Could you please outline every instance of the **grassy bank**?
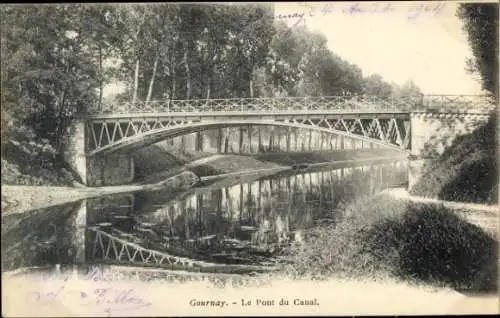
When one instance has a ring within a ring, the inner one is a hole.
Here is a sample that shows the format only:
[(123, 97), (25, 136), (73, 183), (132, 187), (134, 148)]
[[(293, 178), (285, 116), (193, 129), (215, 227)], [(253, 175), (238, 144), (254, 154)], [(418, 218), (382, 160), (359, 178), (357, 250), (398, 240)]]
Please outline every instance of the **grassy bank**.
[(134, 154), (136, 167), (136, 181), (143, 183), (151, 183), (160, 181), (187, 169), (202, 177), (235, 172), (244, 170), (277, 168), (297, 164), (311, 164), (356, 159), (365, 159), (376, 156), (396, 157), (401, 155), (399, 151), (383, 149), (370, 149), (347, 151), (325, 151), (280, 153), (236, 154), (218, 154), (203, 152), (181, 151), (173, 147), (157, 144), (143, 149)]
[(15, 130), (9, 131), (9, 137), (2, 140), (2, 156), (1, 160), (2, 176), (1, 175), (2, 184), (19, 185), (37, 185), (60, 186), (72, 186), (77, 180), (71, 170), (60, 155), (46, 139), (37, 138), (34, 133), (25, 128), (21, 127)]
[(473, 133), (457, 137), (452, 144), (440, 157), (424, 167), (423, 174), (411, 190), (411, 194), (418, 196), (432, 197), (444, 200), (483, 203), (498, 203), (498, 173), (496, 149), (497, 143), (496, 131), (497, 127), (497, 116), (493, 115), (486, 124), (476, 129)]
[(403, 280), (412, 283), (454, 288), (459, 290), (480, 291), (496, 290), (497, 272), (497, 241), (478, 227), (469, 223), (454, 212), (439, 205), (416, 203), (394, 199), (385, 195), (379, 195), (371, 198), (365, 197), (345, 206), (340, 222), (336, 225), (321, 225), (308, 232), (304, 244), (290, 249), (291, 264), (287, 267), (289, 274), (296, 276), (311, 276), (319, 278), (334, 277), (354, 279), (367, 278)]
[(367, 159), (375, 157), (406, 157), (400, 151), (388, 149), (363, 149), (361, 150), (339, 151), (325, 151), (303, 152), (279, 153), (265, 153), (253, 155), (253, 158), (260, 161), (276, 163), (282, 165), (306, 164), (310, 164), (357, 159)]

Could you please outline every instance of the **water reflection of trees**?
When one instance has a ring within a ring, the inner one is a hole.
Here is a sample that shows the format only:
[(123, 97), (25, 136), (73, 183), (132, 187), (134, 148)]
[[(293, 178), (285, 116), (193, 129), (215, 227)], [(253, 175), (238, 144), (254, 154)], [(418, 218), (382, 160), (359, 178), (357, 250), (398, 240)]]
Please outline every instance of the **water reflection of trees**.
[(300, 237), (300, 230), (310, 228), (317, 221), (326, 219), (335, 223), (339, 214), (331, 213), (356, 196), (374, 193), (391, 184), (406, 180), (406, 172), (404, 164), (388, 164), (374, 166), (344, 168), (329, 171), (301, 172), (287, 176), (273, 176), (222, 188), (194, 194), (165, 203), (157, 195), (149, 196), (147, 192), (142, 194), (141, 201), (149, 201), (135, 204), (133, 214), (134, 226), (121, 231), (134, 234), (142, 240), (141, 244), (147, 247), (196, 258), (207, 258), (217, 261), (219, 256), (222, 261), (254, 258), (259, 254), (269, 256), (281, 246), (288, 244)]

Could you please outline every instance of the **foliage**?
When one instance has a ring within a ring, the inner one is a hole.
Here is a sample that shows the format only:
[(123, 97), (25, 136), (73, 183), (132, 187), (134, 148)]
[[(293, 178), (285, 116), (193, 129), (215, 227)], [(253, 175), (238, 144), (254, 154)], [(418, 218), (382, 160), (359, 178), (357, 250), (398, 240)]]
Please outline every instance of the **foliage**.
[(97, 22), (92, 7), (79, 5), (63, 6), (38, 6), (31, 5), (19, 7), (2, 7), (2, 92), (2, 104), (13, 116), (17, 123), (31, 126), (38, 136), (49, 139), (57, 149), (61, 144), (61, 139), (70, 121), (76, 114), (83, 113), (88, 105), (93, 103), (95, 99), (94, 89), (98, 86), (96, 65), (93, 61), (92, 44), (98, 40), (93, 35), (99, 33), (94, 29)]
[(320, 278), (335, 276), (345, 278), (399, 279), (418, 284), (422, 283), (476, 291), (495, 289), (497, 272), (496, 259), (498, 242), (494, 238), (442, 206), (395, 201), (391, 198), (380, 196), (357, 200), (345, 208), (341, 221), (335, 225), (319, 226), (311, 231), (304, 246), (292, 248), (292, 262), (289, 268), (289, 272), (299, 276), (305, 275)]
[(29, 185), (55, 185), (53, 186), (71, 185), (74, 180), (73, 176), (61, 157), (47, 139), (41, 139), (36, 136), (34, 132), (29, 130), (25, 127), (21, 127), (16, 129), (11, 129), (9, 133), (9, 140), (3, 145), (2, 166), (2, 182), (6, 184)]
[(499, 27), (498, 23), (499, 19), (499, 8), (498, 3), (464, 3), (459, 5), (457, 12), (457, 16), (463, 21), (463, 29), (467, 32), (468, 38), (473, 54), (473, 58), (467, 61), (468, 70), (472, 73), (479, 75), (482, 83), (483, 88), (491, 93), (498, 99), (498, 70), (499, 66), (498, 62), (499, 48)]
[[(116, 101), (141, 101), (173, 99), (236, 98), (275, 96), (307, 96), (372, 93), (389, 94), (388, 85), (378, 75), (364, 79), (361, 69), (330, 51), (325, 37), (304, 27), (289, 27), (274, 18), (273, 5), (265, 4), (164, 4), (94, 4), (1, 6), (1, 31), (2, 123), (2, 148), (7, 142), (11, 127), (25, 126), (39, 139), (47, 139), (57, 153), (61, 152), (72, 120), (108, 102), (119, 105)], [(126, 88), (112, 97), (104, 96), (107, 84), (121, 83)]]
[(484, 203), (498, 203), (498, 171), (496, 150), (497, 140), (496, 132), (497, 124), (497, 117), (495, 113), (489, 119), (487, 123), (481, 126), (471, 133), (457, 137), (439, 158), (425, 167), (421, 177), (411, 190), (412, 194), (421, 196), (434, 197), (445, 200)]

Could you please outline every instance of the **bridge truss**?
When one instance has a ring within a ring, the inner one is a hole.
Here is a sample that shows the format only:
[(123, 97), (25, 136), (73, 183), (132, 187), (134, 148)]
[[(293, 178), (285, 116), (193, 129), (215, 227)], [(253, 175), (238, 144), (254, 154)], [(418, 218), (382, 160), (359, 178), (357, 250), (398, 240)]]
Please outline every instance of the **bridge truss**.
[(267, 125), (307, 129), (356, 139), (403, 150), (410, 149), (410, 112), (424, 112), (457, 113), (475, 111), (484, 112), (493, 109), (494, 105), (487, 95), (423, 95), (412, 98), (395, 99), (360, 96), (300, 97), (274, 98), (251, 98), (153, 101), (105, 105), (87, 117), (87, 153), (91, 155), (133, 148), (133, 145), (147, 145), (168, 138), (208, 129), (252, 125), (256, 126)]
[(288, 127), (292, 129), (311, 129), (319, 132), (353, 138), (393, 147), (404, 150), (410, 147), (410, 123), (408, 114), (392, 113), (371, 114), (361, 113), (340, 114), (336, 113), (320, 113), (311, 115), (297, 114), (291, 114), (283, 115), (279, 114), (262, 116), (255, 114), (239, 114), (239, 116), (232, 116), (228, 113), (215, 116), (211, 114), (199, 116), (194, 115), (174, 116), (168, 114), (150, 117), (140, 116), (133, 116), (122, 118), (103, 118), (88, 120), (87, 148), (90, 155), (102, 152), (118, 150), (141, 139), (148, 140), (150, 144), (166, 138), (209, 129), (251, 125), (256, 126), (266, 125)]

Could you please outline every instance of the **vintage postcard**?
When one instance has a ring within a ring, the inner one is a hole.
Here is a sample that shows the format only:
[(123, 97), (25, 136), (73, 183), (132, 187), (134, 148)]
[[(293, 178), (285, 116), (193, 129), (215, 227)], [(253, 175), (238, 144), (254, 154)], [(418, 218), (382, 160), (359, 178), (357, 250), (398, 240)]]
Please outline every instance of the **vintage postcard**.
[(320, 2), (29, 4), (1, 4), (1, 22), (2, 313), (5, 317), (134, 316), (426, 315), (499, 313), (498, 282), (498, 165), (497, 146), (499, 6), (496, 2), (413, 1), (407, 2)]

